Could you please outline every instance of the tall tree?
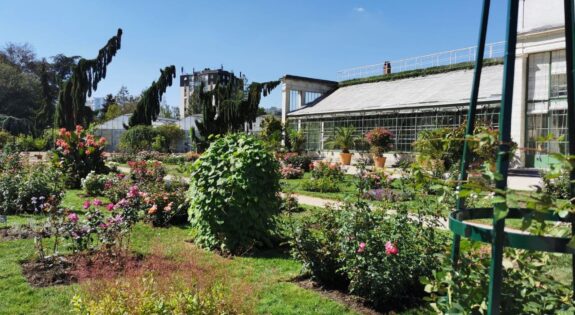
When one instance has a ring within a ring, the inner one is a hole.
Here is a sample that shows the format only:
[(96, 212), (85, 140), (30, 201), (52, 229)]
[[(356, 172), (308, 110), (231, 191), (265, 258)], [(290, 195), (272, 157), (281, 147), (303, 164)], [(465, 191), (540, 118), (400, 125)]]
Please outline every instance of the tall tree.
[(126, 86), (122, 85), (120, 89), (115, 96), (116, 103), (120, 105), (121, 106), (125, 105), (125, 104), (134, 100), (134, 97), (131, 95)]
[(153, 81), (150, 87), (143, 92), (141, 97), (137, 104), (136, 108), (129, 120), (128, 125), (124, 127), (127, 129), (137, 125), (150, 125), (158, 118), (160, 111), (162, 97), (168, 87), (172, 85), (173, 80), (176, 75), (176, 67), (173, 65), (160, 70), (161, 74), (158, 81)]
[(40, 81), (34, 74), (22, 71), (12, 64), (0, 62), (0, 129), (4, 129), (14, 134), (24, 133), (31, 134), (35, 132), (35, 119), (42, 106), (42, 89)]
[(200, 137), (196, 137), (196, 141), (201, 144), (206, 142), (210, 135), (223, 134), (243, 130), (245, 123), (252, 124), (256, 120), (262, 95), (265, 97), (276, 87), (280, 84), (280, 81), (272, 81), (261, 83), (253, 82), (244, 90), (242, 80), (231, 80), (227, 83), (222, 84), (218, 83), (211, 91), (206, 91), (205, 87), (202, 83), (194, 93), (198, 93), (198, 97), (202, 110), (202, 120), (196, 124)]
[(36, 73), (38, 64), (34, 50), (31, 45), (27, 43), (21, 44), (11, 43), (7, 43), (2, 51), (0, 51), (0, 56), (3, 62), (11, 64), (23, 72), (32, 73)]
[(74, 68), (70, 77), (64, 84), (63, 88), (60, 91), (57, 110), (58, 126), (71, 130), (78, 124), (85, 126), (88, 125), (93, 115), (91, 109), (85, 105), (87, 97), (91, 96), (92, 91), (97, 89), (97, 85), (106, 75), (106, 69), (121, 46), (122, 29), (118, 29), (116, 36), (112, 37), (104, 47), (99, 51), (98, 56), (94, 59), (80, 59)]

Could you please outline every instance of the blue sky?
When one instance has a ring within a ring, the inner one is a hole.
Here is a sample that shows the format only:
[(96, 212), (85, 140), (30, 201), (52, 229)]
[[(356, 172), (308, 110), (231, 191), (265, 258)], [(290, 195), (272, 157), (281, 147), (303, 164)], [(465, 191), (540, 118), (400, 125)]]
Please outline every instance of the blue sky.
[[(109, 67), (107, 78), (101, 82), (95, 95), (100, 96), (117, 92), (122, 85), (126, 85), (132, 94), (138, 94), (159, 76), (159, 69), (172, 64), (187, 71), (223, 65), (225, 69), (244, 72), (250, 81), (268, 81), (289, 74), (335, 80), (337, 71), (346, 68), (476, 45), (482, 0), (363, 0), (292, 0), (288, 1), (264, 0), (155, 1), (115, 0), (12, 1), (0, 0), (0, 46), (8, 42), (31, 43), (39, 57), (49, 57), (59, 53), (94, 58), (98, 50), (121, 27), (124, 31), (122, 47)], [(505, 0), (493, 0), (488, 42), (504, 40)], [(167, 102), (174, 107), (179, 104), (179, 81), (167, 91)], [(280, 87), (261, 103), (265, 107), (281, 105)]]

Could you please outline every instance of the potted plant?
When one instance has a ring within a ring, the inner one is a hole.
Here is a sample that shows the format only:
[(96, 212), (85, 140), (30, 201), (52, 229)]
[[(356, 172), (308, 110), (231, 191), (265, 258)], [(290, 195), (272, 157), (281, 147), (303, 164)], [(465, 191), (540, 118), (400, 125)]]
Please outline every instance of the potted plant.
[(353, 147), (358, 137), (354, 135), (356, 130), (354, 127), (350, 126), (351, 127), (344, 127), (336, 128), (336, 132), (334, 136), (327, 142), (328, 147), (336, 149), (341, 149), (340, 158), (342, 165), (350, 165), (351, 161), (352, 154), (349, 150)]
[(371, 152), (373, 156), (375, 166), (379, 168), (384, 168), (386, 159), (383, 155), (384, 152), (392, 148), (393, 144), (393, 133), (385, 128), (376, 128), (366, 133), (365, 137), (371, 148)]

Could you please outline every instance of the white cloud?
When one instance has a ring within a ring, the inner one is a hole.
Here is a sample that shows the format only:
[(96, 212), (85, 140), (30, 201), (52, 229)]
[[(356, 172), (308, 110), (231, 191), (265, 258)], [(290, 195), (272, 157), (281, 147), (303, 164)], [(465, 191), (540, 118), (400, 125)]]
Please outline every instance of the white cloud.
[(361, 7), (358, 7), (354, 8), (354, 11), (360, 13), (361, 13), (365, 12), (365, 8)]

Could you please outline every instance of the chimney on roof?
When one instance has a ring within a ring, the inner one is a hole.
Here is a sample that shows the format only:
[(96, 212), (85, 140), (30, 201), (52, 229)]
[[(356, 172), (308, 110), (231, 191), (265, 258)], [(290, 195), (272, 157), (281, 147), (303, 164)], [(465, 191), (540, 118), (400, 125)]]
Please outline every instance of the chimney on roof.
[(386, 75), (391, 74), (391, 63), (389, 61), (385, 61), (384, 64), (383, 70), (383, 74)]

